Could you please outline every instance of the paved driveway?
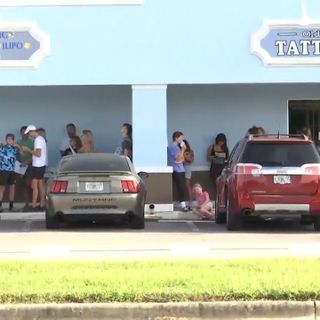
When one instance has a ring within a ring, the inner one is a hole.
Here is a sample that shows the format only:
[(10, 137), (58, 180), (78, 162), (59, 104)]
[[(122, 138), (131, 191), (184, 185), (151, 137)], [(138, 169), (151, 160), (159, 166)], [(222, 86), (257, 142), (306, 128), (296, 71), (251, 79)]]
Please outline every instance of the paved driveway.
[(226, 258), (251, 257), (305, 256), (320, 257), (320, 233), (314, 232), (312, 226), (301, 226), (297, 223), (291, 222), (258, 222), (247, 225), (242, 232), (228, 232), (224, 227), (211, 222), (193, 221), (151, 221), (146, 223), (146, 229), (142, 231), (134, 231), (120, 224), (75, 224), (65, 225), (61, 230), (53, 231), (46, 231), (43, 217), (29, 217), (16, 219), (12, 216), (7, 215), (0, 218), (0, 259), (15, 259), (19, 258), (32, 259), (141, 259), (172, 258), (176, 259), (185, 258)]

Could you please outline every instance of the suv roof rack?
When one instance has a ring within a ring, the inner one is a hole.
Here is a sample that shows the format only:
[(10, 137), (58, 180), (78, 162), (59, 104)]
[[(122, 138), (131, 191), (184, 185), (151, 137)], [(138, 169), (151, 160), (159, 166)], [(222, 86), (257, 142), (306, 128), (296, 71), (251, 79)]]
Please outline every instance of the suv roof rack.
[(254, 138), (261, 137), (275, 137), (279, 139), (279, 141), (282, 137), (302, 139), (303, 140), (310, 140), (306, 135), (302, 134), (266, 134), (262, 135), (258, 134), (249, 134), (248, 137), (249, 140), (253, 140)]

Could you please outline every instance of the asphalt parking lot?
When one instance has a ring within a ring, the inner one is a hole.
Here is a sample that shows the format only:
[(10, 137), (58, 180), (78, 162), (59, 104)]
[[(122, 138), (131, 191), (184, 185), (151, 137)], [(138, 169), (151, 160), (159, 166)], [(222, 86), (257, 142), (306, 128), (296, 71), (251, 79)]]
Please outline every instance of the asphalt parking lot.
[(5, 259), (127, 259), (190, 258), (217, 258), (221, 259), (230, 258), (296, 256), (309, 256), (316, 257), (320, 256), (320, 233), (313, 232), (313, 226), (302, 226), (298, 223), (289, 221), (263, 221), (247, 224), (243, 230), (238, 232), (228, 232), (223, 225), (217, 225), (213, 222), (192, 220), (184, 221), (161, 220), (157, 221), (147, 221), (145, 230), (132, 230), (120, 223), (80, 223), (64, 224), (60, 230), (49, 231), (45, 229), (45, 223), (42, 216), (22, 219), (15, 219), (7, 215), (0, 219), (0, 258)]

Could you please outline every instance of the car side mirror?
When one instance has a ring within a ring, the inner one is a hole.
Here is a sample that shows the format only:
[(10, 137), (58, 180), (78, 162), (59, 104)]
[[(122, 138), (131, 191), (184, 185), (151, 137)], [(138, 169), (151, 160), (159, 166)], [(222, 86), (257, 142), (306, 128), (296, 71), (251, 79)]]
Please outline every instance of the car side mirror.
[(142, 171), (138, 173), (138, 175), (142, 180), (146, 180), (149, 176), (150, 175), (146, 172)]

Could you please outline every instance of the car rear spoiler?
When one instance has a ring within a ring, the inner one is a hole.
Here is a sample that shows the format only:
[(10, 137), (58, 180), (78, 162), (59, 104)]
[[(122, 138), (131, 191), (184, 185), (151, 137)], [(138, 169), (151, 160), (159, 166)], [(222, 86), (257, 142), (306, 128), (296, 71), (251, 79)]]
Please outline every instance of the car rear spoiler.
[(303, 140), (310, 140), (306, 135), (302, 134), (263, 134), (265, 135), (257, 134), (249, 134), (245, 137), (248, 137), (249, 140), (252, 140), (253, 138), (260, 137), (275, 137), (279, 139), (280, 140), (282, 138), (297, 138)]

